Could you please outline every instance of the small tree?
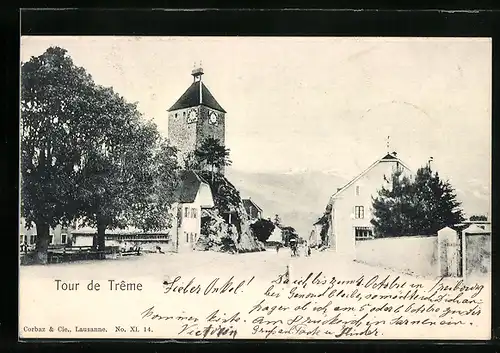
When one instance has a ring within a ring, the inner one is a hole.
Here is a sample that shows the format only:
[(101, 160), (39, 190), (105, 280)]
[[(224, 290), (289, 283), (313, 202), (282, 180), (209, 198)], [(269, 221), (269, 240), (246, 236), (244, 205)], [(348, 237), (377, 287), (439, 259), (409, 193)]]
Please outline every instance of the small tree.
[(290, 241), (293, 237), (293, 239), (298, 239), (299, 237), (296, 231), (293, 227), (289, 226), (283, 226), (282, 228), (281, 226), (283, 239), (284, 241), (284, 246), (289, 246)]
[(250, 225), (250, 226), (255, 237), (259, 240), (263, 242), (266, 242), (269, 238), (273, 232), (275, 228), (275, 226), (272, 221), (264, 219), (260, 219), (255, 222)]
[(208, 165), (212, 174), (220, 172), (220, 170), (226, 166), (230, 166), (232, 162), (229, 158), (230, 152), (231, 151), (221, 144), (219, 140), (211, 137), (209, 137), (203, 141), (199, 147), (195, 150), (194, 155), (199, 163)]
[(279, 215), (277, 214), (275, 214), (273, 221), (274, 224), (279, 227), (281, 226), (281, 219)]
[(196, 171), (201, 169), (200, 163), (194, 152), (190, 152), (184, 156), (183, 161), (183, 166), (182, 164), (183, 169)]

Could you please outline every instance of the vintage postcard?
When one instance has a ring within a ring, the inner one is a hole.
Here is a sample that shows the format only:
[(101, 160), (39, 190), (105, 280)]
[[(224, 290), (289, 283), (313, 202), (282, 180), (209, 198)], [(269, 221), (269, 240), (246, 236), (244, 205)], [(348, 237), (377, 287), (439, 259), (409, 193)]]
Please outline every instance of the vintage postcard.
[(21, 43), (20, 84), (19, 339), (174, 339), (178, 340), (251, 339), (351, 340), (356, 339), (491, 339), (491, 133), (492, 45), (491, 38), (289, 37), (204, 37), (22, 36)]

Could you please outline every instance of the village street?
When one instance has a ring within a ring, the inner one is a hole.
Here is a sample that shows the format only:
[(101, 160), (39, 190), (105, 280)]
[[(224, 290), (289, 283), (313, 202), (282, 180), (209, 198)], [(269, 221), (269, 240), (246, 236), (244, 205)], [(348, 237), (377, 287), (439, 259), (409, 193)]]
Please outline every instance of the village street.
[(20, 282), (27, 282), (33, 279), (70, 278), (85, 280), (89, 279), (102, 280), (110, 278), (130, 279), (135, 278), (156, 278), (164, 276), (169, 277), (179, 275), (185, 277), (217, 276), (222, 278), (234, 275), (240, 277), (256, 276), (260, 281), (270, 281), (275, 278), (276, 274), (284, 273), (289, 265), (291, 279), (297, 271), (301, 273), (309, 272), (320, 273), (345, 278), (356, 278), (362, 275), (367, 276), (379, 275), (380, 277), (390, 275), (394, 277), (399, 275), (403, 279), (415, 281), (416, 277), (402, 274), (389, 270), (344, 259), (332, 251), (313, 251), (311, 257), (291, 257), (289, 248), (283, 248), (277, 253), (273, 248), (263, 252), (236, 254), (221, 253), (208, 251), (204, 252), (196, 251), (177, 254), (173, 253), (161, 254), (145, 254), (141, 256), (131, 256), (99, 261), (86, 261), (48, 265), (20, 266)]
[[(441, 282), (434, 278), (419, 278), (343, 259), (332, 251), (313, 252), (311, 257), (291, 257), (288, 249), (284, 248), (278, 253), (274, 250), (234, 255), (214, 252), (194, 252), (178, 254), (149, 254), (107, 260), (44, 265), (22, 266), (20, 270), (20, 291), (24, 298), (20, 313), (21, 327), (32, 325), (43, 327), (56, 326), (60, 328), (87, 327), (98, 327), (106, 329), (109, 335), (118, 335), (113, 329), (119, 325), (152, 325), (142, 335), (152, 337), (177, 337), (182, 331), (182, 324), (172, 321), (153, 320), (149, 315), (178, 315), (185, 318), (191, 315), (202, 321), (199, 328), (205, 327), (204, 318), (216, 320), (241, 315), (241, 322), (236, 325), (239, 338), (266, 338), (266, 331), (259, 336), (254, 336), (256, 327), (266, 330), (272, 330), (274, 321), (264, 322), (258, 320), (289, 319), (298, 315), (294, 312), (273, 312), (279, 305), (297, 307), (309, 301), (314, 305), (330, 305), (329, 313), (319, 313), (310, 308), (297, 317), (309, 315), (324, 320), (334, 317), (336, 310), (355, 310), (345, 317), (362, 317), (354, 312), (364, 305), (379, 311), (367, 318), (390, 321), (402, 315), (391, 312), (397, 307), (406, 308), (410, 319), (439, 321), (443, 310), (473, 310), (451, 333), (439, 330), (430, 330), (423, 324), (408, 330), (403, 317), (397, 327), (379, 327), (380, 334), (398, 337), (450, 337), (456, 332), (461, 336), (483, 334), (481, 328), (488, 315), (490, 287), (486, 281), (480, 297), (472, 298), (481, 302), (482, 316), (476, 304), (456, 305), (451, 309), (446, 309), (449, 303), (435, 304), (429, 301), (397, 298), (383, 299), (383, 294), (400, 296), (418, 289), (420, 296), (429, 296), (434, 286), (438, 285), (448, 292), (459, 283), (459, 279), (446, 279)], [(61, 290), (56, 283), (80, 283), (78, 290)], [(328, 297), (320, 298), (313, 297), (329, 288), (329, 281), (335, 281)], [(275, 280), (285, 273), (288, 265), (290, 284)], [(101, 291), (88, 290), (88, 282), (101, 283)], [(129, 285), (142, 285), (140, 291), (129, 289)], [(449, 298), (460, 295), (461, 286)], [(124, 331), (120, 337), (136, 337)], [(364, 278), (359, 289), (355, 285), (360, 278)], [(40, 319), (36, 322), (31, 321), (32, 314)], [(71, 338), (71, 331), (63, 331)], [(172, 284), (169, 291), (165, 282)], [(470, 291), (464, 297), (471, 298)], [(455, 316), (446, 317), (455, 321)], [(313, 299), (306, 296), (309, 292)], [(434, 308), (441, 305), (440, 310)]]

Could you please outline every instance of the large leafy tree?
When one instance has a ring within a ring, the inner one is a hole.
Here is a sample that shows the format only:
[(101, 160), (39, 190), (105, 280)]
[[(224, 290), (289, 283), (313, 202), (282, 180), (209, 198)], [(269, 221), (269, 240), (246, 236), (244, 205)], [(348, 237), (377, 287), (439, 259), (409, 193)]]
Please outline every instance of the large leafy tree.
[(111, 89), (100, 87), (95, 91), (99, 105), (92, 120), (92, 125), (99, 130), (100, 134), (94, 136), (81, 145), (80, 163), (77, 167), (78, 188), (76, 197), (79, 217), (83, 224), (98, 228), (93, 246), (102, 251), (105, 246), (105, 230), (130, 226), (135, 226), (145, 230), (165, 229), (169, 224), (169, 208), (174, 200), (174, 193), (177, 183), (177, 162), (175, 158), (175, 150), (162, 141), (155, 125), (144, 121), (135, 104), (128, 103)]
[(37, 231), (36, 260), (41, 263), (47, 263), (47, 250), (49, 242), (49, 229), (59, 224), (68, 224), (74, 216), (74, 207), (71, 206), (75, 189), (73, 163), (78, 157), (78, 142), (81, 123), (93, 108), (92, 92), (95, 86), (90, 76), (82, 68), (76, 67), (64, 49), (51, 46), (45, 53), (22, 64), (21, 73), (21, 216), (25, 217), (27, 226), (32, 227), (35, 223)]
[(55, 47), (49, 49), (43, 54), (22, 65), (21, 82), (21, 178), (22, 184), (21, 215), (26, 218), (28, 227), (35, 223), (37, 228), (37, 258), (39, 262), (46, 263), (50, 228), (58, 224), (69, 224), (76, 219), (82, 220), (84, 224), (97, 227), (98, 233), (95, 244), (101, 250), (104, 246), (104, 233), (106, 228), (124, 227), (128, 225), (137, 226), (146, 230), (168, 227), (169, 215), (168, 210), (173, 198), (176, 181), (177, 164), (175, 150), (162, 141), (154, 124), (144, 121), (135, 104), (128, 103), (110, 88), (97, 86), (83, 68), (76, 67), (64, 49)]
[(394, 172), (388, 187), (383, 186), (373, 200), (373, 217), (371, 221), (374, 226), (376, 237), (387, 237), (407, 235), (415, 235), (434, 234), (441, 228), (459, 223), (464, 220), (460, 202), (458, 200), (453, 188), (449, 182), (441, 180), (438, 173), (433, 173), (428, 166), (419, 169), (414, 180), (410, 180), (399, 171)]
[(172, 204), (177, 201), (175, 198), (175, 191), (179, 186), (179, 172), (180, 168), (177, 159), (177, 150), (160, 137), (158, 144), (152, 157), (150, 172), (153, 178), (153, 182), (148, 185), (147, 195), (149, 195), (149, 199), (145, 207), (134, 214), (139, 215), (139, 219), (134, 222), (135, 226), (146, 231), (155, 230), (164, 230), (171, 227), (171, 220), (170, 213)]

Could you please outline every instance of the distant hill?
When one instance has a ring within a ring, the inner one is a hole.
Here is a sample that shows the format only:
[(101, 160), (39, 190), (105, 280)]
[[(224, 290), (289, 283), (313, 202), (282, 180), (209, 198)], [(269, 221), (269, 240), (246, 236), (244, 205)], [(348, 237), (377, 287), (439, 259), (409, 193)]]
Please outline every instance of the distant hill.
[(239, 189), (242, 198), (250, 197), (263, 209), (264, 217), (273, 218), (275, 214), (279, 214), (284, 224), (294, 227), (301, 236), (308, 236), (313, 224), (322, 214), (333, 190), (345, 184), (347, 180), (332, 173), (312, 172), (308, 171), (288, 173), (257, 173), (228, 169), (226, 174), (229, 180)]
[(487, 215), (490, 220), (491, 214), (491, 192), (489, 187), (475, 180), (471, 180), (466, 182), (462, 183), (464, 186), (457, 187), (456, 191), (458, 199), (462, 202), (462, 206), (467, 216), (470, 216), (476, 214)]
[[(313, 223), (321, 216), (330, 197), (337, 188), (346, 184), (348, 180), (332, 172), (302, 171), (287, 173), (263, 173), (247, 172), (228, 168), (226, 175), (240, 192), (242, 198), (250, 197), (263, 209), (264, 217), (273, 218), (275, 214), (279, 214), (284, 224), (293, 226), (301, 236), (308, 236)], [(475, 181), (463, 183), (466, 187), (456, 188), (458, 197), (463, 203), (463, 207), (467, 215), (488, 213), (490, 206), (490, 197), (489, 188)]]

